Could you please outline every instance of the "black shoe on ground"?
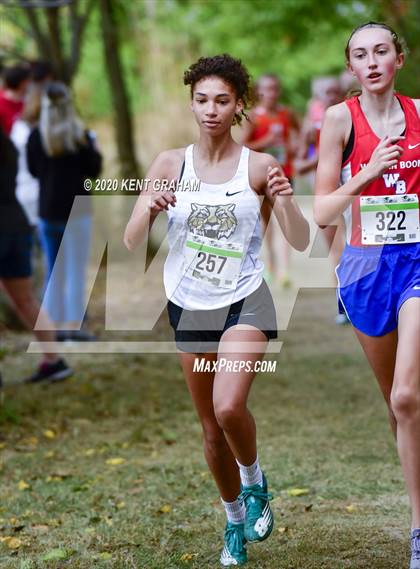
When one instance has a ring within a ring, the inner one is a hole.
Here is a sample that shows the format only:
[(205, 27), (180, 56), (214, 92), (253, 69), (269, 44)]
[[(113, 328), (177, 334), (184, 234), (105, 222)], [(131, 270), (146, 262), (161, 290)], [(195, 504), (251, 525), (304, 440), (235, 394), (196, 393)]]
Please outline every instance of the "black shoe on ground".
[(84, 329), (78, 330), (60, 330), (56, 331), (56, 342), (67, 342), (78, 341), (83, 342), (92, 341), (96, 341), (96, 336)]
[(25, 383), (37, 383), (45, 381), (54, 382), (58, 382), (68, 378), (74, 373), (73, 371), (63, 359), (60, 359), (53, 363), (45, 362), (41, 363), (38, 369), (35, 373), (25, 380)]
[(71, 332), (66, 330), (57, 330), (55, 334), (57, 343), (58, 342), (62, 342), (69, 341)]
[(96, 341), (96, 336), (86, 330), (82, 329), (78, 330), (72, 330), (68, 332), (69, 336), (68, 339), (72, 341), (78, 341), (83, 342)]

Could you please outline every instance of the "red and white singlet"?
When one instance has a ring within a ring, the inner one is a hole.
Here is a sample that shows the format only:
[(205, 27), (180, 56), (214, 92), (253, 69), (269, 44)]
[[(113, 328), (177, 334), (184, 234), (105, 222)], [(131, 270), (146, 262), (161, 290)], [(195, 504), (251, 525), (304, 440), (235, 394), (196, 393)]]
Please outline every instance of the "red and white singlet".
[[(346, 227), (346, 240), (349, 245), (355, 246), (414, 243), (420, 241), (419, 201), (420, 191), (420, 119), (413, 101), (409, 97), (395, 94), (402, 107), (405, 117), (405, 138), (397, 143), (404, 149), (398, 164), (388, 170), (381, 176), (368, 185), (344, 212)], [(345, 101), (351, 113), (354, 132), (354, 144), (351, 154), (343, 164), (341, 174), (341, 184), (345, 183), (369, 163), (372, 154), (380, 140), (371, 128), (360, 106), (359, 98), (357, 96)]]
[(257, 107), (254, 112), (253, 122), (254, 126), (250, 139), (251, 142), (257, 141), (265, 136), (271, 131), (276, 134), (276, 142), (268, 148), (265, 148), (264, 151), (274, 156), (278, 161), (282, 167), (286, 177), (291, 178), (293, 174), (292, 161), (292, 157), (289, 148), (290, 131), (292, 122), (290, 110), (285, 107), (278, 107), (277, 111), (273, 114), (269, 114), (263, 107)]

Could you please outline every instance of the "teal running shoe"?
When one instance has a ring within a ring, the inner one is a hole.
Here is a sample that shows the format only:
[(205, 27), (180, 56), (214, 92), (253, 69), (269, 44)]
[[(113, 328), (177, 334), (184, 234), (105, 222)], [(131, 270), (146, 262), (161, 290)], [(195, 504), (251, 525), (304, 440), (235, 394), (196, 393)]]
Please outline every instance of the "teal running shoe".
[(262, 541), (269, 537), (274, 526), (274, 520), (272, 511), (268, 501), (272, 499), (272, 495), (267, 492), (267, 481), (263, 473), (263, 488), (258, 484), (250, 486), (241, 486), (241, 492), (238, 499), (245, 504), (246, 514), (244, 531), (245, 539), (249, 542), (253, 542)]
[(246, 542), (244, 535), (244, 523), (236, 524), (227, 521), (225, 529), (224, 540), (225, 544), (221, 554), (220, 561), (223, 566), (229, 566), (233, 565), (238, 566), (245, 564), (247, 561), (247, 551), (245, 546)]

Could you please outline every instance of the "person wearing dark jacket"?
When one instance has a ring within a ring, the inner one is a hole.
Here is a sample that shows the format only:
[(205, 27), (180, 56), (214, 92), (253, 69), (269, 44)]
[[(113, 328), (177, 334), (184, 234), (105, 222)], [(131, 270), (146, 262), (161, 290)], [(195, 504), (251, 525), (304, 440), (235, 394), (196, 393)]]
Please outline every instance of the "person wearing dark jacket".
[[(40, 307), (33, 291), (31, 276), (31, 257), (32, 231), (25, 214), (15, 195), (15, 191), (17, 171), (17, 151), (11, 141), (0, 128), (0, 285), (10, 299), (23, 323), (30, 329), (38, 328), (34, 332), (38, 342), (54, 343), (55, 335), (52, 324)], [(45, 380), (56, 381), (67, 378), (73, 373), (64, 360), (60, 358), (54, 353), (46, 352), (37, 371), (25, 381), (36, 382)]]
[[(84, 180), (99, 176), (102, 160), (101, 155), (96, 148), (92, 134), (85, 130), (75, 114), (69, 90), (63, 83), (53, 82), (48, 85), (42, 98), (40, 122), (30, 135), (27, 147), (28, 168), (32, 175), (40, 180), (39, 221), (40, 236), (47, 261), (47, 274), (45, 290), (44, 305), (60, 333), (58, 339), (90, 340), (95, 338), (80, 327), (85, 315), (85, 290), (86, 270), (89, 258), (92, 224), (92, 204), (88, 193), (84, 188)], [(80, 195), (84, 199), (77, 199)]]

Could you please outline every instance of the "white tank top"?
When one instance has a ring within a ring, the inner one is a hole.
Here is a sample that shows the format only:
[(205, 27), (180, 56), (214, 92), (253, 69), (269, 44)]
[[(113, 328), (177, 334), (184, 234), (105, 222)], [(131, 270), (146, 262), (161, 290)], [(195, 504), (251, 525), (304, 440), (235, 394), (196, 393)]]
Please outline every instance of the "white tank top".
[(168, 235), (169, 251), (164, 268), (164, 284), (167, 298), (180, 307), (190, 310), (208, 310), (224, 307), (244, 298), (256, 290), (262, 282), (263, 264), (258, 257), (261, 246), (260, 199), (250, 187), (248, 173), (249, 149), (243, 146), (236, 174), (228, 181), (220, 184), (210, 184), (199, 181), (194, 169), (193, 158), (193, 144), (186, 148), (184, 171), (182, 177), (182, 184), (176, 194), (177, 201), (175, 207), (168, 207)]

